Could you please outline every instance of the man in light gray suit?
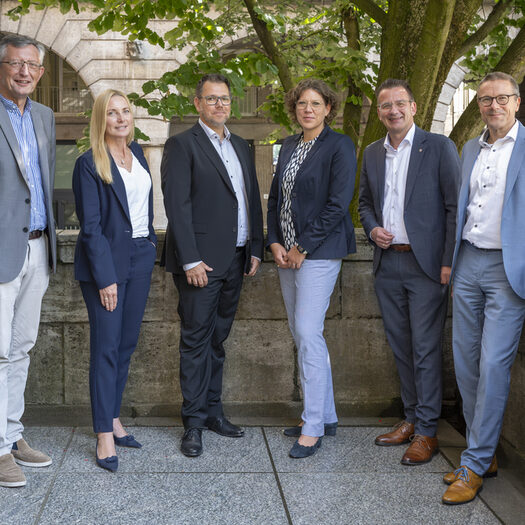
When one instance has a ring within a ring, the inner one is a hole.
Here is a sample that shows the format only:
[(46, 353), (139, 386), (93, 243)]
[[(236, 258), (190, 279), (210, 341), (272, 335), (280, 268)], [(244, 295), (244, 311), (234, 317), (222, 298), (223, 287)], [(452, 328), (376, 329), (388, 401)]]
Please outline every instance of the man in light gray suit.
[(429, 462), (438, 449), (436, 431), (441, 409), (441, 376), (442, 340), (454, 243), (457, 189), (459, 180), (459, 159), (455, 145), (446, 137), (426, 132), (415, 126), (413, 118), (417, 109), (411, 89), (405, 81), (390, 78), (376, 89), (379, 118), (388, 130), (387, 137), (368, 146), (364, 152), (360, 184), (359, 210), (362, 224), (368, 237), (375, 248), (373, 264), (376, 291), (388, 341), (393, 351), (400, 379), (405, 418), (392, 431), (375, 438), (376, 445), (389, 446), (411, 443), (400, 462), (406, 465), (415, 465)]
[(22, 437), (23, 426), (20, 420), (24, 410), (24, 394), (29, 364), (29, 353), (36, 340), (39, 325), (41, 302), (48, 285), (50, 266), (54, 271), (56, 263), (56, 243), (52, 204), (55, 164), (55, 124), (52, 110), (29, 99), (43, 73), (44, 47), (31, 39), (17, 36), (6, 36), (0, 42), (0, 445), (0, 486), (17, 487), (27, 484), (24, 474), (17, 464), (35, 467), (49, 466), (52, 458), (30, 447)]
[(444, 476), (444, 482), (451, 485), (442, 497), (443, 503), (454, 505), (466, 503), (474, 499), (482, 487), (482, 478), (495, 476), (498, 472), (495, 453), (501, 431), (510, 385), (511, 368), (516, 357), (525, 316), (525, 127), (515, 118), (520, 104), (520, 89), (514, 78), (503, 72), (492, 72), (482, 80), (477, 90), (477, 101), (481, 116), (487, 127), (480, 136), (469, 141), (462, 151), (462, 181), (458, 201), (456, 241), (453, 266), (453, 347), (456, 378), (463, 402), (463, 412), (466, 424), (467, 449), (461, 454), (461, 467)]

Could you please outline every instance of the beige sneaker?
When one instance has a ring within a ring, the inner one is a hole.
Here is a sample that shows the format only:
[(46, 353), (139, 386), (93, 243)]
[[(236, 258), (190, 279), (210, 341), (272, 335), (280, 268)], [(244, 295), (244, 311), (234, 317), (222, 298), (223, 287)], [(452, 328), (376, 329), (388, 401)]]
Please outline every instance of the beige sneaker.
[(23, 472), (15, 462), (12, 454), (7, 454), (0, 456), (0, 486), (7, 487), (20, 487), (26, 485), (26, 479)]
[(15, 460), (19, 465), (33, 467), (45, 467), (52, 464), (51, 458), (45, 454), (37, 450), (32, 449), (22, 437), (13, 446), (11, 453), (14, 457)]

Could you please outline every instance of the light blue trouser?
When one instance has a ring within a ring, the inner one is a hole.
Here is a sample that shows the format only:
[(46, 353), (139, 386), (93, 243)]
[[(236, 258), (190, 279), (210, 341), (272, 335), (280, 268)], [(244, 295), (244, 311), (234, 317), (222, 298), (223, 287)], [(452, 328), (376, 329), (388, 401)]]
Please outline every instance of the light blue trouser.
[(333, 290), (341, 267), (341, 260), (312, 260), (306, 259), (299, 270), (278, 268), (282, 293), (287, 312), (290, 329), (298, 351), (298, 360), (304, 405), (302, 416), (304, 423), (302, 433), (307, 436), (318, 437), (324, 435), (324, 424), (337, 422), (334, 399), (330, 360), (326, 343), (323, 334), (325, 317)]
[(461, 463), (480, 476), (487, 471), (497, 446), (503, 422), (504, 413), (509, 392), (511, 368), (516, 355), (525, 314), (525, 301), (512, 290), (505, 273), (501, 250), (481, 250), (463, 241), (459, 253), (453, 284), (453, 346), (456, 377), (463, 402), (463, 410), (467, 428), (467, 448), (462, 454)]

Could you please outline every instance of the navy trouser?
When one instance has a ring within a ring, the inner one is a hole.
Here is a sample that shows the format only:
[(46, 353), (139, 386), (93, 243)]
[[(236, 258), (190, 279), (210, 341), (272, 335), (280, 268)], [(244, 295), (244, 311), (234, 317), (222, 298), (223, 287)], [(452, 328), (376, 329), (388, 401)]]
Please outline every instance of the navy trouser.
[(140, 332), (140, 328), (150, 287), (151, 275), (155, 260), (156, 248), (149, 239), (142, 237), (132, 240), (129, 274), (127, 280), (117, 285), (117, 306), (113, 312), (109, 312), (102, 306), (98, 288), (94, 282), (79, 282), (87, 308), (90, 325), (90, 369), (89, 378), (94, 433), (113, 431), (113, 419), (119, 417), (123, 392), (126, 384), (131, 356), (135, 349)]

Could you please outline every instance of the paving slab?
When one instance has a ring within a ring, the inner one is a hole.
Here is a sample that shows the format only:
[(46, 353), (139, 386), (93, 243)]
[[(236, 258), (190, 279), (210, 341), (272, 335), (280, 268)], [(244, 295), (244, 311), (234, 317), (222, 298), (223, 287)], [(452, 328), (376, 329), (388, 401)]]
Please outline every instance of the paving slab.
[(252, 525), (257, 524), (288, 525), (285, 512), (273, 474), (253, 474), (199, 473), (177, 474), (173, 473), (157, 474), (120, 474), (102, 473), (68, 473), (57, 479), (38, 525), (72, 524), (97, 525), (105, 523), (144, 525), (158, 524), (181, 525), (209, 524), (218, 525)]
[[(126, 427), (144, 446), (140, 449), (117, 447), (119, 459), (119, 472), (273, 472), (261, 429), (256, 427), (246, 428), (244, 438), (227, 438), (207, 430), (203, 430), (203, 454), (195, 458), (187, 458), (180, 451), (180, 443), (183, 433), (183, 427)], [(78, 428), (75, 433), (63, 464), (62, 470), (66, 472), (97, 472), (101, 469), (95, 463), (95, 437), (90, 428)]]
[(293, 459), (288, 456), (289, 451), (296, 439), (284, 436), (281, 428), (264, 428), (277, 472), (302, 472), (306, 473), (321, 472), (359, 472), (368, 473), (393, 472), (408, 474), (427, 472), (434, 472), (443, 473), (450, 470), (450, 464), (440, 455), (436, 456), (430, 463), (416, 466), (405, 466), (399, 463), (407, 446), (381, 447), (374, 444), (375, 436), (381, 431), (374, 427), (338, 427), (336, 436), (324, 436), (321, 448), (314, 456), (304, 459)]
[(441, 504), (440, 500), (444, 485), (436, 474), (414, 473), (409, 476), (405, 474), (364, 473), (328, 473), (300, 474), (284, 473), (279, 476), (293, 525), (338, 525), (343, 524), (372, 525), (413, 525), (417, 524), (454, 525), (500, 525), (500, 522), (479, 498), (468, 505), (451, 507)]

